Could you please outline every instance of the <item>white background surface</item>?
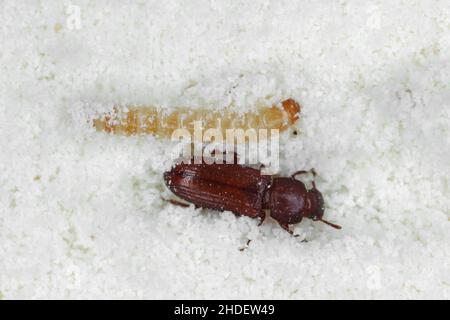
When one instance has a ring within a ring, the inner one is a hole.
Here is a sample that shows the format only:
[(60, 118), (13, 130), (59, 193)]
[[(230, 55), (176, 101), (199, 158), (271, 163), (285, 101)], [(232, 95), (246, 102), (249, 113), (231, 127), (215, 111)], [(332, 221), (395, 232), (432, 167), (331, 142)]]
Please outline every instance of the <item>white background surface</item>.
[[(449, 201), (450, 153), (450, 5), (448, 1), (374, 1), (370, 6), (358, 1), (144, 1), (129, 2), (106, 1), (3, 1), (0, 13), (0, 147), (0, 298), (450, 298)], [(233, 103), (237, 110), (246, 110), (258, 98), (270, 95), (277, 99), (293, 97), (303, 105), (299, 136), (283, 135), (281, 149), (281, 175), (287, 175), (298, 169), (316, 168), (320, 176), (318, 183), (327, 203), (326, 218), (343, 225), (341, 232), (308, 220), (296, 226), (294, 231), (310, 241), (305, 244), (290, 236), (270, 220), (258, 228), (257, 221), (224, 213), (175, 207), (161, 202), (162, 174), (173, 157), (173, 144), (150, 137), (129, 138), (93, 133), (84, 123), (97, 104), (136, 103), (159, 105), (168, 108), (175, 105), (219, 107)], [(238, 251), (248, 238), (254, 239), (248, 251)], [(72, 18), (80, 8), (80, 28)]]

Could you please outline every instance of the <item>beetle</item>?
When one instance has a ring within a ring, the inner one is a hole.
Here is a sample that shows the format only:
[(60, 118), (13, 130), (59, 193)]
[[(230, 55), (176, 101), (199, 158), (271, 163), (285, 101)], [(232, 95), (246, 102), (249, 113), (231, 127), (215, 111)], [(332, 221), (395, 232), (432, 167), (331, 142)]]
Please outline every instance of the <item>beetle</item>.
[[(203, 157), (200, 162), (191, 157), (191, 161), (178, 163), (169, 171), (164, 172), (164, 179), (167, 186), (178, 197), (199, 207), (207, 208), (222, 211), (228, 210), (236, 214), (261, 219), (260, 224), (265, 220), (266, 211), (270, 211), (270, 216), (278, 222), (280, 226), (292, 235), (294, 235), (288, 226), (301, 222), (303, 218), (308, 218), (314, 221), (321, 221), (337, 229), (342, 229), (339, 225), (334, 224), (323, 219), (324, 211), (324, 202), (322, 194), (316, 187), (315, 181), (312, 182), (312, 189), (307, 189), (304, 183), (296, 179), (298, 175), (310, 173), (315, 177), (316, 173), (313, 168), (309, 171), (297, 171), (289, 177), (277, 177), (261, 174), (261, 168), (257, 169), (236, 163), (231, 164), (208, 161)], [(188, 205), (171, 199), (170, 202), (184, 206)]]

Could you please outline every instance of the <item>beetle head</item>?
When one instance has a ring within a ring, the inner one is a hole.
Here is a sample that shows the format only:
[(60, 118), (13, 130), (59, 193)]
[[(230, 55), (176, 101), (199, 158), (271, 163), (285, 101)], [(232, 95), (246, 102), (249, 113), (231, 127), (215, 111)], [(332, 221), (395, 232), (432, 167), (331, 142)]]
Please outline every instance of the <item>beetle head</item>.
[(305, 203), (306, 208), (304, 208), (308, 211), (307, 216), (307, 218), (311, 219), (314, 221), (322, 220), (322, 218), (324, 214), (324, 202), (322, 194), (316, 189), (311, 189), (307, 191), (306, 200), (306, 205)]
[(308, 190), (306, 198), (306, 202), (305, 206), (306, 206), (307, 213), (306, 217), (315, 221), (320, 221), (333, 227), (337, 229), (341, 229), (340, 226), (329, 222), (323, 219), (324, 211), (325, 209), (323, 197), (320, 191), (315, 188)]

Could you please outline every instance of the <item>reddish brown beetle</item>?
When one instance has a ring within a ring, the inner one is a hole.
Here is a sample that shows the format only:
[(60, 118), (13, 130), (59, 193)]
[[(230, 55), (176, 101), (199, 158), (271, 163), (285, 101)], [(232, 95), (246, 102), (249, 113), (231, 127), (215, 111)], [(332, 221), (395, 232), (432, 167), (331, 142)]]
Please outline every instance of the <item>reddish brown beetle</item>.
[[(296, 175), (308, 173), (308, 171), (298, 171), (290, 177), (275, 177), (261, 174), (261, 170), (238, 164), (221, 164), (217, 163), (207, 164), (203, 159), (201, 163), (195, 165), (194, 161), (177, 164), (171, 170), (164, 173), (164, 179), (167, 186), (174, 194), (198, 207), (208, 208), (222, 211), (227, 210), (234, 212), (235, 214), (248, 216), (254, 218), (260, 218), (262, 223), (265, 218), (266, 210), (270, 211), (270, 216), (278, 222), (282, 228), (293, 234), (288, 225), (299, 223), (304, 217), (317, 221), (321, 221), (337, 229), (341, 229), (341, 227), (327, 221), (323, 220), (324, 208), (324, 203), (322, 195), (317, 189), (314, 181), (312, 182), (313, 188), (308, 190), (302, 182), (295, 179)], [(185, 205), (174, 200), (170, 202)], [(309, 171), (315, 176), (315, 171)]]

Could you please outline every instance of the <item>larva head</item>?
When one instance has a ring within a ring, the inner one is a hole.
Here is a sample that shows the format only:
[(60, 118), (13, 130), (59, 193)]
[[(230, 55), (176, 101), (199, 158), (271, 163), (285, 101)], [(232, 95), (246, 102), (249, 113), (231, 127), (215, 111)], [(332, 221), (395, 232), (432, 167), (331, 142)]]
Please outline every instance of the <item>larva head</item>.
[(286, 112), (288, 117), (288, 121), (290, 125), (294, 124), (299, 118), (300, 108), (301, 110), (300, 106), (295, 100), (291, 99), (287, 99), (287, 100), (282, 101), (282, 106), (283, 108)]

